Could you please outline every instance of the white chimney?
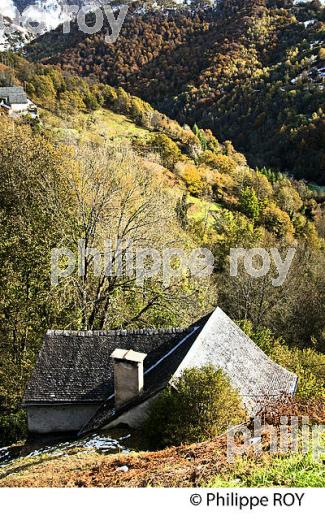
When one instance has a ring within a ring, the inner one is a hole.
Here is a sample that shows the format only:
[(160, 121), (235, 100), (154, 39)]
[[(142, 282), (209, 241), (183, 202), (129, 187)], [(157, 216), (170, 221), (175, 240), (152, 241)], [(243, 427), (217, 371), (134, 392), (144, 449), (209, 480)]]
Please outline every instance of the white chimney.
[(117, 409), (129, 401), (135, 398), (142, 392), (144, 384), (143, 371), (143, 362), (147, 354), (142, 353), (131, 350), (115, 349), (111, 356), (113, 360), (114, 376), (115, 404)]

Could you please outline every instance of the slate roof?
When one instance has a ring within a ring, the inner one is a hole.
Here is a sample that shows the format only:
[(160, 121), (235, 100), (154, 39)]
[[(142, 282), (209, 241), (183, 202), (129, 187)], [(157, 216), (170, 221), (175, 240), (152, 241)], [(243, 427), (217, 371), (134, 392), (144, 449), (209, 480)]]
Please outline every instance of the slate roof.
[(202, 322), (188, 329), (184, 330), (181, 336), (163, 352), (161, 350), (161, 355), (154, 360), (152, 358), (148, 360), (153, 354), (148, 355), (144, 363), (144, 389), (140, 396), (133, 401), (127, 403), (119, 409), (115, 409), (114, 393), (110, 394), (106, 400), (99, 407), (97, 411), (87, 424), (85, 424), (79, 433), (84, 433), (95, 430), (106, 424), (112, 420), (117, 418), (135, 405), (137, 405), (158, 393), (161, 390), (166, 387), (184, 358), (190, 350), (195, 340), (202, 329)]
[(5, 99), (7, 103), (11, 104), (9, 105), (16, 104), (27, 104), (28, 100), (25, 92), (23, 88), (23, 87), (18, 86), (16, 87), (0, 87), (0, 99)]
[[(24, 399), (24, 406), (36, 404), (98, 403), (97, 411), (88, 424), (83, 427), (82, 431), (90, 431), (106, 424), (134, 406), (154, 395), (167, 385), (173, 376), (177, 376), (186, 368), (205, 365), (210, 363), (219, 368), (223, 368), (228, 375), (234, 387), (238, 389), (248, 410), (253, 413), (257, 409), (262, 398), (266, 396), (278, 396), (284, 393), (293, 394), (296, 390), (297, 376), (276, 364), (240, 330), (241, 329), (218, 307), (213, 313), (186, 329), (121, 331), (90, 331), (84, 332), (62, 331), (49, 331), (46, 335), (44, 345), (39, 355), (33, 375), (27, 387)], [(117, 348), (147, 353), (144, 363), (144, 389), (142, 395), (118, 410), (114, 406), (113, 364), (110, 355)]]
[[(189, 335), (194, 337), (195, 328), (189, 329), (151, 330), (121, 331), (48, 331), (31, 378), (27, 386), (24, 398), (24, 405), (33, 404), (93, 403), (100, 403), (114, 393), (113, 378), (113, 362), (110, 356), (116, 348), (129, 349), (147, 354), (144, 363), (144, 391), (150, 390), (156, 385), (157, 379), (161, 382), (166, 380), (176, 369), (181, 360), (178, 353), (171, 359), (159, 364), (159, 375), (157, 368), (153, 371), (152, 367), (185, 338)], [(184, 343), (184, 349), (189, 348), (192, 342)]]
[(201, 332), (175, 373), (177, 377), (185, 368), (202, 366), (212, 364), (222, 368), (228, 375), (232, 384), (239, 392), (248, 410), (254, 413), (259, 406), (263, 397), (277, 397), (283, 394), (295, 394), (298, 379), (296, 375), (271, 360), (221, 309), (217, 308), (207, 321)]

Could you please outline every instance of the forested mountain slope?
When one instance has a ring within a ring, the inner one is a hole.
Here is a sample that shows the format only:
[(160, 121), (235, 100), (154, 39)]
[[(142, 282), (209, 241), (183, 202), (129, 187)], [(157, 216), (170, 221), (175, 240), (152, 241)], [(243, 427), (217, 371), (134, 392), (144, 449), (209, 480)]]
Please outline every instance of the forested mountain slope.
[(144, 11), (135, 6), (131, 9), (116, 42), (108, 45), (104, 40), (106, 28), (100, 33), (91, 36), (80, 33), (74, 25), (71, 34), (62, 36), (60, 28), (47, 34), (29, 46), (28, 55), (32, 58), (60, 64), (64, 68), (82, 75), (94, 76), (104, 83), (125, 88), (128, 92), (140, 96), (181, 123), (197, 124), (201, 127), (211, 128), (220, 139), (232, 139), (236, 147), (243, 151), (253, 165), (262, 166), (266, 164), (276, 169), (288, 171), (299, 177), (325, 184), (324, 67), (324, 9), (319, 2), (296, 4), (288, 0), (225, 0), (212, 7), (181, 8), (176, 10)]
[[(244, 155), (238, 153), (230, 141), (221, 142), (208, 130), (183, 126), (154, 109), (150, 104), (117, 88), (76, 76), (56, 66), (31, 63), (12, 53), (6, 53), (6, 65), (0, 65), (0, 85), (23, 84), (30, 98), (39, 106), (40, 120), (8, 119), (3, 111), (0, 116), (0, 230), (2, 238), (0, 249), (0, 276), (1, 280), (0, 321), (1, 350), (0, 357), (0, 443), (7, 444), (23, 434), (25, 425), (23, 414), (18, 410), (24, 388), (47, 329), (92, 329), (169, 327), (190, 324), (219, 304), (234, 320), (245, 320), (246, 333), (250, 322), (255, 341), (263, 340), (265, 351), (276, 361), (299, 375), (302, 394), (310, 396), (323, 391), (318, 351), (324, 351), (325, 326), (324, 255), (324, 210), (306, 184), (270, 170), (254, 170), (248, 166)], [(135, 247), (154, 247), (160, 253), (175, 245), (189, 252), (199, 247), (209, 248), (214, 258), (214, 270), (210, 277), (198, 278), (186, 268), (166, 286), (162, 272), (138, 285), (134, 277), (113, 275), (108, 277), (94, 273), (90, 254), (87, 272), (81, 281), (76, 271), (56, 285), (51, 284), (51, 251), (57, 247), (67, 247), (77, 256), (80, 237), (102, 252), (106, 240)], [(266, 278), (252, 278), (241, 266), (237, 277), (229, 277), (229, 258), (231, 247), (275, 247), (284, 259), (290, 246), (296, 248), (293, 264), (284, 283), (279, 287), (271, 284), (275, 273), (272, 268)]]

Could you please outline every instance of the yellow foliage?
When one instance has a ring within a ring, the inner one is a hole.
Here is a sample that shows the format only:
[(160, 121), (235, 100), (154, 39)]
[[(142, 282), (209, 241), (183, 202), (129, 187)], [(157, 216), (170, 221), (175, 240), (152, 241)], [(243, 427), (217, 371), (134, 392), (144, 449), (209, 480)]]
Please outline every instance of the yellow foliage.
[(206, 191), (208, 187), (206, 179), (206, 170), (198, 168), (193, 164), (189, 163), (178, 163), (175, 167), (175, 171), (182, 179), (185, 183), (189, 191), (193, 195), (201, 195)]
[(293, 187), (289, 186), (284, 186), (279, 189), (277, 196), (277, 200), (278, 204), (282, 210), (291, 213), (298, 212), (302, 208), (303, 202), (298, 192)]
[(208, 150), (200, 156), (200, 162), (205, 164), (216, 170), (222, 174), (227, 175), (234, 176), (236, 172), (237, 168), (236, 162), (231, 158), (227, 156), (220, 154), (216, 154)]
[(288, 236), (289, 237), (293, 235), (294, 229), (289, 216), (287, 213), (279, 208), (272, 202), (264, 208), (263, 213), (266, 228), (274, 233), (280, 237)]
[(272, 185), (266, 177), (266, 176), (258, 172), (250, 171), (247, 174), (246, 172), (243, 184), (252, 188), (253, 188), (259, 200), (263, 200), (272, 196), (273, 192)]
[(75, 91), (65, 91), (60, 95), (59, 108), (62, 113), (74, 114), (80, 111), (86, 110), (85, 104), (79, 94)]
[(319, 59), (321, 60), (325, 60), (325, 48), (323, 47), (321, 47), (319, 51)]

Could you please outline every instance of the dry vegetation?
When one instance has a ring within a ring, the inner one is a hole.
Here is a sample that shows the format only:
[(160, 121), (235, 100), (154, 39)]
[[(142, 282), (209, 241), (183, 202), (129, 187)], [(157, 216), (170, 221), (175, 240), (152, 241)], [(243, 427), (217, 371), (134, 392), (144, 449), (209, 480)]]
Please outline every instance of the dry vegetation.
[[(313, 460), (310, 453), (280, 453), (273, 455), (269, 453), (269, 436), (266, 431), (262, 443), (263, 449), (260, 455), (254, 454), (253, 448), (249, 447), (232, 465), (227, 460), (227, 440), (225, 434), (210, 441), (167, 448), (161, 451), (151, 452), (146, 451), (106, 455), (102, 453), (90, 452), (75, 448), (54, 452), (51, 457), (47, 454), (17, 459), (0, 469), (0, 487), (199, 487), (204, 486), (225, 487), (279, 485), (313, 487), (323, 486), (325, 482), (325, 469), (323, 463)], [(324, 406), (320, 415), (319, 419), (325, 424)]]
[[(226, 469), (227, 465), (226, 454), (226, 438), (222, 437), (213, 441), (178, 447), (172, 447), (161, 451), (111, 455), (96, 454), (79, 451), (68, 456), (60, 455), (50, 459), (43, 456), (23, 459), (7, 467), (0, 470), (0, 487), (146, 487), (150, 486), (177, 487), (190, 487), (199, 485)], [(125, 472), (118, 469), (126, 465), (129, 471)]]

